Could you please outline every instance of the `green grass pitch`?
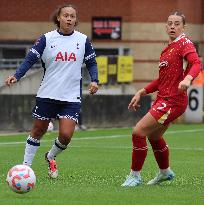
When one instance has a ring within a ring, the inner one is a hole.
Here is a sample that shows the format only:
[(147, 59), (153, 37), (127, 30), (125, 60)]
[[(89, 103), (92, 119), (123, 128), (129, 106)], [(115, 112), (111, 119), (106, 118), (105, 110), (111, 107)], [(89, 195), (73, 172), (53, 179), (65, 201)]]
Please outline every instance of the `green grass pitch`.
[(68, 205), (136, 205), (204, 205), (204, 124), (198, 125), (172, 125), (165, 136), (170, 148), (170, 155), (171, 167), (177, 176), (172, 183), (167, 182), (156, 186), (146, 186), (147, 181), (154, 177), (158, 170), (150, 145), (149, 147), (148, 156), (145, 162), (142, 173), (143, 184), (141, 186), (132, 188), (124, 188), (120, 186), (129, 172), (131, 159), (131, 128), (81, 131), (75, 133), (71, 145), (64, 153), (60, 154), (57, 158), (59, 173), (59, 178), (53, 181), (47, 177), (47, 167), (44, 160), (44, 153), (49, 150), (57, 133), (47, 133), (42, 140), (41, 145), (34, 160), (32, 168), (35, 172), (37, 179), (36, 187), (29, 193), (21, 195), (12, 192), (8, 187), (5, 181), (8, 170), (13, 166), (21, 163), (23, 158), (26, 134), (11, 136), (0, 136), (0, 204), (5, 205)]

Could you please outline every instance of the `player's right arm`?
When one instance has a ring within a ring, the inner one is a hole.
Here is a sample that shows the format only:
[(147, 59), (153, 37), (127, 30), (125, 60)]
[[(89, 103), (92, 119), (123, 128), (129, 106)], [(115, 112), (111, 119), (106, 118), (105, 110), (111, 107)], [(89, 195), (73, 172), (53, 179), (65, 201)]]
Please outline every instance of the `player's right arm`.
[(22, 63), (17, 69), (14, 75), (10, 76), (5, 80), (5, 84), (9, 86), (10, 86), (14, 83), (15, 83), (21, 79), (25, 74), (38, 60), (42, 55), (46, 45), (46, 39), (44, 35), (42, 35), (35, 43), (30, 50)]
[(144, 89), (146, 90), (146, 94), (148, 94), (152, 93), (156, 91), (158, 91), (159, 81), (158, 77), (157, 79), (154, 80), (149, 83)]
[(138, 91), (137, 92), (133, 97), (131, 100), (131, 101), (128, 106), (128, 109), (131, 109), (136, 110), (140, 107), (140, 103), (139, 103), (142, 96), (145, 96), (147, 94), (145, 89), (144, 88)]
[(158, 90), (159, 80), (160, 79), (156, 79), (156, 80), (151, 81), (146, 87), (140, 90), (135, 94), (131, 100), (131, 101), (128, 106), (128, 110), (129, 109), (137, 110), (140, 106), (140, 103), (139, 103), (142, 96), (144, 96), (150, 93), (152, 93)]

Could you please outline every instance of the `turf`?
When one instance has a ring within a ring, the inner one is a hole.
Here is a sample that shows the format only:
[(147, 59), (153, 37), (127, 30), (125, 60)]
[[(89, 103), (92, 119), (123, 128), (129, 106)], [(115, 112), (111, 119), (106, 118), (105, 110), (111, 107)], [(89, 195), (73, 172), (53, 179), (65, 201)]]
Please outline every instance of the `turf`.
[(37, 182), (34, 190), (26, 194), (20, 195), (13, 192), (9, 189), (5, 181), (8, 170), (13, 166), (22, 162), (23, 157), (26, 134), (17, 135), (1, 136), (0, 141), (0, 204), (9, 205), (37, 204), (50, 205), (63, 205), (67, 204), (76, 205), (129, 205), (133, 204), (150, 205), (192, 205), (204, 204), (204, 124), (198, 125), (172, 125), (165, 135), (170, 148), (171, 166), (176, 174), (175, 180), (171, 183), (166, 183), (156, 186), (146, 186), (147, 181), (154, 177), (158, 170), (150, 147), (149, 146), (148, 156), (144, 165), (142, 175), (143, 183), (141, 186), (133, 188), (125, 188), (120, 187), (129, 171), (131, 156), (131, 128), (82, 131), (76, 132), (74, 136), (70, 148), (58, 156), (57, 160), (60, 175), (57, 180), (50, 180), (47, 176), (47, 168), (44, 159), (44, 154), (50, 147), (57, 133), (49, 133), (45, 135), (41, 143), (41, 146), (36, 156), (32, 167), (36, 174), (37, 178)]

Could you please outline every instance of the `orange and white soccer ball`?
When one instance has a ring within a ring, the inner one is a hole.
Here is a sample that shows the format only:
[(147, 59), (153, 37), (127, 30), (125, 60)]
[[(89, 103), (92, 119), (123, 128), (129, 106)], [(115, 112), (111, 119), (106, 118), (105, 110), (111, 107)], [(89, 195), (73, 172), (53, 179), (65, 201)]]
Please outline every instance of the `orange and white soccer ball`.
[(13, 167), (8, 171), (8, 172), (7, 176), (6, 181), (11, 189), (13, 191), (21, 194), (26, 193), (32, 190), (34, 187), (36, 183), (36, 177), (34, 172), (29, 166), (25, 165), (17, 165)]

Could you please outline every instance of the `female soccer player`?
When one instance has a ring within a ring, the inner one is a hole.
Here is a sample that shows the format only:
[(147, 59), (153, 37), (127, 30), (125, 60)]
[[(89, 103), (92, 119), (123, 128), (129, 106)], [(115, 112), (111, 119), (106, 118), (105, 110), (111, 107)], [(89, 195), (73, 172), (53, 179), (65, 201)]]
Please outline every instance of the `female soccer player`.
[(34, 157), (40, 145), (40, 140), (47, 130), (49, 122), (54, 118), (59, 118), (59, 135), (56, 139), (50, 151), (45, 154), (45, 158), (48, 163), (48, 173), (51, 178), (56, 178), (58, 174), (55, 158), (58, 154), (65, 150), (70, 142), (77, 123), (81, 105), (82, 83), (82, 77), (81, 73), (82, 63), (85, 62), (91, 78), (91, 81), (89, 89), (90, 94), (95, 94), (98, 89), (98, 76), (97, 67), (94, 50), (87, 36), (75, 30), (75, 26), (77, 25), (77, 9), (72, 5), (64, 5), (59, 8), (53, 18), (53, 20), (57, 27), (57, 29), (41, 36), (35, 43), (30, 50), (24, 61), (16, 71), (14, 75), (7, 78), (5, 83), (9, 86), (19, 81), (37, 60), (41, 58), (44, 69), (44, 76), (36, 97), (36, 105), (34, 108), (32, 113), (35, 118), (31, 132), (27, 139), (23, 164), (31, 166)]
[[(140, 174), (142, 168), (147, 154), (147, 145), (146, 138), (147, 136), (153, 150), (154, 155), (160, 170), (156, 177), (147, 183), (149, 185), (155, 185), (167, 180), (172, 180), (175, 176), (174, 172), (170, 169), (169, 162), (169, 151), (168, 146), (164, 140), (163, 135), (169, 126), (170, 123), (184, 113), (188, 103), (187, 93), (186, 92), (192, 81), (198, 74), (201, 69), (201, 64), (193, 44), (184, 33), (185, 21), (185, 16), (180, 12), (175, 11), (169, 15), (166, 26), (166, 31), (169, 37), (169, 44), (163, 50), (160, 57), (159, 70), (159, 77), (144, 88), (138, 91), (132, 99), (127, 109), (138, 109), (140, 106), (139, 102), (141, 97), (153, 92), (157, 91), (157, 97), (150, 110), (135, 126), (132, 133), (132, 142), (133, 146), (132, 155), (132, 163), (130, 172), (122, 186), (127, 187), (140, 185), (142, 181)], [(187, 60), (188, 64), (186, 70), (183, 72), (183, 59)]]

